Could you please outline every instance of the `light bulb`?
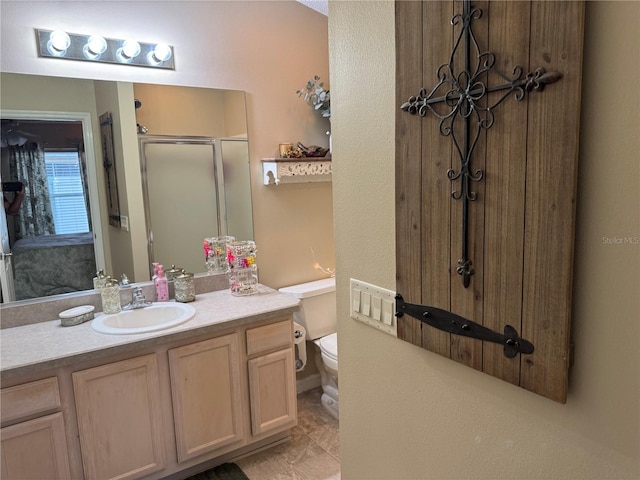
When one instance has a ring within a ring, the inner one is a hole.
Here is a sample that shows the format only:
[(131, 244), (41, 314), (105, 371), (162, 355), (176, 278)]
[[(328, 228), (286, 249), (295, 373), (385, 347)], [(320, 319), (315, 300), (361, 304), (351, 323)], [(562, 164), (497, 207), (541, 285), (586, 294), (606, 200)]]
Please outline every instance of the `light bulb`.
[(163, 62), (171, 58), (172, 52), (171, 53), (171, 48), (166, 44), (157, 44), (154, 50), (154, 55), (159, 61)]
[(169, 60), (172, 55), (172, 51), (170, 46), (166, 44), (161, 43), (156, 45), (154, 49), (148, 54), (147, 59), (151, 65), (158, 65), (165, 61)]
[(139, 54), (141, 50), (140, 45), (137, 41), (133, 40), (126, 40), (123, 44), (122, 51), (124, 55), (130, 58), (134, 58)]
[(125, 40), (120, 48), (116, 51), (116, 57), (119, 62), (126, 63), (130, 63), (136, 56), (140, 54), (141, 49), (140, 45), (137, 41), (133, 40)]
[(71, 41), (70, 36), (65, 32), (60, 30), (56, 30), (51, 33), (47, 44), (47, 48), (50, 54), (58, 56), (63, 56), (70, 45)]
[(86, 44), (83, 49), (83, 52), (86, 58), (93, 60), (97, 59), (105, 52), (107, 48), (107, 44), (106, 40), (102, 36), (94, 35), (90, 36)]

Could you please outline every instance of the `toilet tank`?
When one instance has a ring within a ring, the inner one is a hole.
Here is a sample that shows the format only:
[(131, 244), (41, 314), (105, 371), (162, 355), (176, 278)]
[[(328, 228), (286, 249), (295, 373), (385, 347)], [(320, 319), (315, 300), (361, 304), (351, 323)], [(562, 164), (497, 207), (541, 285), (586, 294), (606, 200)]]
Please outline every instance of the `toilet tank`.
[(336, 307), (335, 278), (328, 278), (320, 280), (314, 281), (282, 288), (278, 291), (292, 295), (300, 300), (300, 310), (294, 313), (294, 320), (305, 328), (308, 340), (314, 340), (332, 333), (336, 331)]

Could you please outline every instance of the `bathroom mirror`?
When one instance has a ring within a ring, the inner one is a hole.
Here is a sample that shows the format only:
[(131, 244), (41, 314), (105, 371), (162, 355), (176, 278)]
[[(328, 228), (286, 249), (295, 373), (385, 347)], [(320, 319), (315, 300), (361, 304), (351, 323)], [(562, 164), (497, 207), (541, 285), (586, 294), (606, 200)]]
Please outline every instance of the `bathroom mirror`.
[[(100, 198), (99, 207), (89, 209), (89, 223), (93, 225), (93, 233), (101, 237), (96, 239), (96, 267), (104, 268), (116, 277), (125, 272), (133, 281), (145, 281), (149, 279), (148, 239), (139, 153), (139, 132), (142, 128), (155, 135), (207, 136), (221, 144), (215, 155), (223, 155), (225, 140), (227, 145), (244, 145), (247, 155), (241, 155), (241, 164), (229, 169), (231, 174), (223, 183), (224, 191), (237, 195), (229, 204), (243, 202), (244, 208), (226, 211), (227, 233), (232, 234), (232, 225), (242, 224), (242, 236), (249, 238), (253, 237), (245, 101), (243, 92), (198, 88), (137, 84), (2, 73), (2, 117), (8, 111), (35, 112), (64, 112), (70, 116), (83, 115), (90, 117), (84, 139), (91, 138), (94, 145), (84, 145), (84, 151), (94, 151), (94, 171), (87, 170)], [(109, 225), (106, 206), (105, 185), (102, 162), (98, 116), (108, 110), (115, 110), (114, 136), (121, 210), (124, 220), (120, 229)], [(204, 272), (204, 254), (202, 261), (189, 268), (196, 273)], [(176, 179), (175, 188), (188, 194), (198, 193), (189, 190)], [(219, 231), (212, 223), (210, 228), (204, 228), (208, 236), (215, 236)], [(200, 256), (201, 241), (188, 247)], [(141, 105), (137, 109), (134, 100), (141, 96)], [(3, 171), (3, 181), (7, 180)]]

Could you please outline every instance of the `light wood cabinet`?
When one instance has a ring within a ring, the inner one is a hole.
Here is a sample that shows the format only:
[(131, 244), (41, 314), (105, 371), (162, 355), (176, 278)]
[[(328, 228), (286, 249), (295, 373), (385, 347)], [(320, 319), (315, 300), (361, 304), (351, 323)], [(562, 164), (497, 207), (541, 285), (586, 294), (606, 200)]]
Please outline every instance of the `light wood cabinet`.
[(2, 480), (22, 479), (65, 479), (70, 477), (70, 471), (63, 415), (60, 411), (61, 405), (57, 377), (50, 378), (1, 389), (1, 420), (3, 427), (0, 431), (1, 445), (1, 476)]
[[(292, 321), (285, 320), (260, 327), (248, 329), (246, 333), (247, 338), (248, 370), (252, 436), (257, 437), (273, 433), (295, 426), (297, 422), (297, 413), (294, 356), (293, 349), (293, 332)], [(259, 354), (279, 348), (279, 350), (265, 354)]]
[(1, 480), (84, 478), (88, 480), (112, 479), (127, 480), (173, 477), (202, 463), (249, 453), (283, 441), (297, 420), (292, 316), (281, 316), (249, 325), (233, 326), (216, 332), (150, 346), (135, 353), (124, 353), (58, 368), (54, 374), (37, 381), (14, 381), (14, 385), (1, 389)]
[(293, 352), (290, 348), (252, 359), (248, 361), (252, 435), (256, 436), (274, 432), (295, 426), (297, 419), (295, 383), (295, 373)]
[(245, 419), (241, 389), (240, 355), (238, 334), (234, 333), (220, 337), (169, 350), (169, 362), (178, 462), (183, 462), (197, 456), (217, 451), (230, 445), (241, 446), (244, 440), (243, 427)]
[(163, 446), (164, 442), (160, 398), (157, 355), (151, 354), (72, 373), (76, 404), (79, 435), (85, 478), (90, 479), (104, 479), (117, 478), (121, 480), (140, 478), (164, 468), (165, 462)]
[(1, 475), (2, 480), (46, 479), (50, 480), (71, 478), (68, 457), (62, 413), (56, 413), (3, 428), (0, 433), (2, 446)]

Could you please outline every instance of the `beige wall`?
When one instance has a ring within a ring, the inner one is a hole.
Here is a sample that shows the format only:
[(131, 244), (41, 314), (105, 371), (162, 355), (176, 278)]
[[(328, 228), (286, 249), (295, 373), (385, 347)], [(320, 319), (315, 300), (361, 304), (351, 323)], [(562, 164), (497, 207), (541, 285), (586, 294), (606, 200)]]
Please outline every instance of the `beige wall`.
[[(100, 164), (102, 156), (99, 139), (101, 139), (97, 113), (95, 85), (93, 81), (88, 81), (77, 79), (64, 79), (52, 77), (12, 75), (3, 73), (0, 82), (0, 107), (4, 110), (12, 110), (50, 112), (75, 112), (87, 113), (91, 116), (92, 130), (91, 135), (94, 140), (93, 158)], [(103, 247), (105, 259), (105, 265), (111, 266), (111, 251), (108, 232), (108, 221), (105, 216), (100, 224), (103, 240)], [(100, 206), (100, 211), (106, 211), (106, 195), (103, 168), (96, 167), (97, 186)]]
[[(112, 116), (112, 125), (114, 157), (117, 178), (119, 211), (122, 216), (130, 217), (135, 209), (130, 207), (127, 182), (135, 180), (126, 172), (128, 165), (118, 160), (129, 157), (126, 147), (127, 139), (121, 134), (132, 128), (131, 123), (133, 123), (133, 131), (135, 131), (135, 121), (129, 102), (129, 108), (122, 108), (125, 99), (133, 99), (133, 89), (131, 85), (127, 85), (117, 82), (106, 82), (96, 81), (95, 86), (97, 111), (101, 113), (110, 112)], [(107, 224), (105, 231), (110, 247), (109, 253), (112, 261), (107, 264), (105, 273), (119, 279), (123, 273), (133, 282), (136, 277), (134, 267), (134, 257), (132, 247), (132, 237), (136, 232), (137, 222), (132, 221), (133, 230), (126, 231)], [(105, 207), (100, 214), (102, 218), (108, 218), (108, 212)], [(101, 171), (103, 157), (99, 156), (97, 163)], [(103, 141), (98, 140), (98, 149)]]
[[(299, 184), (266, 187), (262, 184), (261, 158), (275, 156), (279, 143), (288, 142), (329, 146), (325, 133), (330, 127), (329, 121), (320, 117), (294, 93), (316, 74), (328, 80), (328, 46), (326, 17), (292, 0), (280, 1), (256, 1), (154, 2), (152, 9), (146, 1), (127, 1), (127, 15), (121, 15), (120, 1), (95, 1), (86, 9), (86, 2), (50, 1), (0, 2), (1, 30), (0, 54), (1, 70), (7, 72), (144, 83), (151, 83), (240, 90), (246, 90), (255, 238), (259, 248), (258, 261), (261, 282), (276, 288), (325, 276), (313, 268), (314, 258), (325, 267), (334, 267), (332, 198), (332, 183)], [(42, 28), (59, 28), (82, 33), (94, 29), (106, 36), (126, 38), (132, 36), (142, 41), (165, 41), (175, 47), (176, 71), (160, 71), (152, 69), (38, 58), (36, 54), (34, 28)]]
[(143, 104), (136, 112), (137, 121), (149, 129), (149, 134), (162, 135), (225, 137), (224, 98), (224, 91), (208, 89), (185, 89), (180, 87), (149, 84), (134, 84), (134, 97)]
[[(333, 185), (338, 289), (342, 479), (390, 479), (535, 478), (580, 479), (639, 478), (640, 427), (639, 288), (640, 245), (639, 194), (638, 78), (640, 2), (587, 2), (582, 113), (580, 172), (577, 219), (573, 329), (575, 356), (567, 405), (558, 404), (378, 332), (349, 318), (348, 283), (350, 276), (394, 290), (394, 115), (397, 107), (394, 96), (394, 3), (383, 1), (330, 2), (329, 26), (335, 168)], [(632, 243), (612, 244), (605, 240), (628, 237)]]

